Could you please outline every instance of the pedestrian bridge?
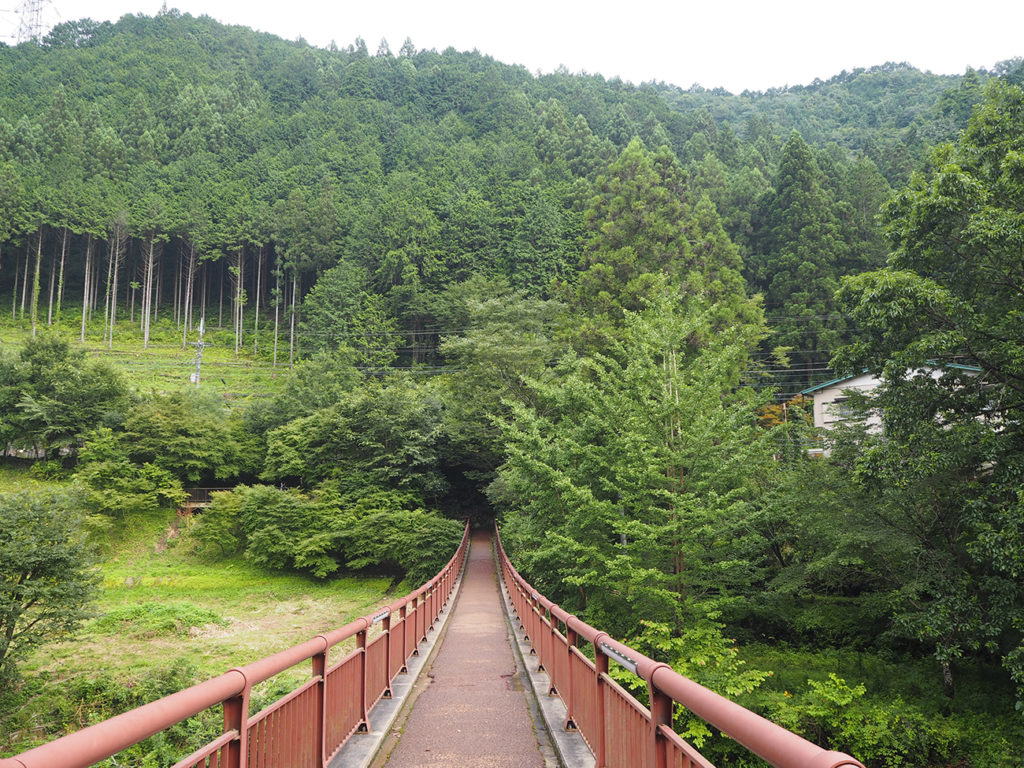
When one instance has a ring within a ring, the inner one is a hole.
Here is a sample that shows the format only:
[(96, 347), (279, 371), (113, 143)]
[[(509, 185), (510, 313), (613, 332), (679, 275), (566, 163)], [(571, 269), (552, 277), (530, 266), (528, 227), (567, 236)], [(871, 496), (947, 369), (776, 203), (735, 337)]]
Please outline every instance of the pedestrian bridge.
[[(178, 762), (173, 768), (353, 768), (365, 766), (588, 766), (622, 768), (714, 768), (672, 729), (673, 708), (682, 706), (777, 768), (864, 768), (853, 757), (821, 748), (702, 687), (565, 612), (538, 593), (514, 570), (497, 537), (467, 529), (456, 554), (432, 580), (389, 606), (294, 647), (0, 762), (0, 768), (85, 768), (213, 706), (223, 710), (223, 734)], [(261, 712), (249, 712), (252, 687), (298, 664), (311, 663), (309, 679)], [(646, 680), (650, 706), (640, 703), (608, 675), (612, 662)], [(328, 665), (330, 649), (354, 638), (355, 649)]]

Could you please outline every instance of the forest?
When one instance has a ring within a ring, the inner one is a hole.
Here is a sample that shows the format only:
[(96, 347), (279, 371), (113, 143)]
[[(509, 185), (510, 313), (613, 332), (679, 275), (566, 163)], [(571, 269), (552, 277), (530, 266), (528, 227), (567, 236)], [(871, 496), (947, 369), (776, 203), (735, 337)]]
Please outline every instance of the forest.
[[(481, 54), (355, 43), (324, 49), (167, 10), (156, 16), (60, 23), (40, 42), (0, 47), (0, 446), (6, 461), (59, 489), (0, 491), (0, 724), (32, 696), (31, 676), (17, 666), (48, 633), (73, 633), (90, 614), (97, 540), (138, 517), (159, 519), (197, 486), (225, 488), (183, 535), (199, 566), (238, 556), (257, 568), (325, 582), (353, 573), (384, 573), (416, 583), (449, 559), (465, 519), (498, 526), (521, 573), (561, 606), (675, 669), (820, 744), (854, 754), (869, 767), (1016, 766), (1024, 746), (1024, 428), (1024, 61), (1018, 58), (954, 78), (893, 62), (793, 88), (739, 94), (570, 73), (534, 74)], [(200, 348), (206, 342), (275, 371), (276, 389), (233, 402), (201, 385), (142, 389), (104, 360), (103, 349)], [(882, 377), (879, 389), (849, 397), (847, 421), (825, 435), (813, 427), (808, 387), (865, 370)], [(676, 726), (717, 765), (755, 765), (728, 741), (682, 711)]]

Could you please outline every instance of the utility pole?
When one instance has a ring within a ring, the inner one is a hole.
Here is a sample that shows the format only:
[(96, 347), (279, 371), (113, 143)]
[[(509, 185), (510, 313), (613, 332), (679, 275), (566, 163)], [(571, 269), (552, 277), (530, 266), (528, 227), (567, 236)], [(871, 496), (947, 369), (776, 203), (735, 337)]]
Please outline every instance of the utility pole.
[(190, 376), (190, 381), (195, 384), (196, 389), (198, 390), (200, 382), (202, 356), (204, 348), (213, 344), (203, 342), (204, 327), (205, 323), (205, 317), (201, 317), (199, 329), (199, 337), (198, 341), (192, 344), (196, 349), (195, 370)]

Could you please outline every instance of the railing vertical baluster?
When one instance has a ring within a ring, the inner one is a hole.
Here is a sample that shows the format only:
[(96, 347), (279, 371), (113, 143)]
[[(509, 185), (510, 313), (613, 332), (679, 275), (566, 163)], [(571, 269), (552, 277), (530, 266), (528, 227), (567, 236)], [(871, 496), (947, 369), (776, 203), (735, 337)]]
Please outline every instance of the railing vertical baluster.
[(432, 622), (430, 597), (431, 599), (431, 589), (428, 583), (422, 597), (422, 608), (423, 618), (420, 636), (418, 638), (418, 642), (425, 642), (427, 639), (427, 633)]
[(595, 656), (595, 671), (596, 677), (597, 703), (596, 768), (605, 768), (607, 764), (607, 740), (606, 736), (607, 722), (605, 687), (604, 676), (608, 675), (609, 669), (609, 660), (600, 647), (600, 640), (604, 633), (600, 633), (593, 641)]
[(422, 596), (420, 605), (421, 605), (423, 615), (421, 627), (421, 633), (418, 638), (418, 642), (425, 642), (427, 639), (427, 634), (429, 626), (432, 621), (430, 617), (430, 587), (428, 585), (426, 590)]
[(243, 768), (247, 763), (247, 727), (249, 694), (250, 690), (247, 682), (241, 693), (224, 701), (223, 708), (224, 731), (237, 730), (238, 738), (225, 746), (224, 751), (224, 768)]
[(427, 611), (425, 621), (423, 640), (427, 641), (427, 634), (430, 628), (434, 625), (435, 619), (435, 584), (432, 582), (429, 587), (426, 598), (427, 600)]
[(535, 621), (536, 625), (534, 634), (538, 657), (538, 671), (547, 671), (550, 662), (545, 651), (545, 647), (544, 643), (545, 639), (544, 626), (546, 615), (546, 610), (540, 601), (539, 597), (535, 597)]
[(384, 666), (384, 675), (386, 682), (383, 698), (390, 699), (393, 697), (391, 686), (392, 681), (391, 672), (391, 653), (392, 649), (391, 622), (391, 617), (390, 613), (382, 620), (382, 629), (385, 635)]
[(360, 701), (360, 723), (357, 729), (361, 732), (369, 732), (368, 711), (368, 700), (367, 689), (368, 683), (367, 652), (366, 650), (368, 629), (363, 629), (357, 633), (357, 649), (360, 653), (361, 682)]
[(566, 656), (568, 692), (563, 692), (567, 710), (566, 720), (564, 726), (565, 730), (577, 730), (577, 725), (575, 721), (575, 699), (574, 668), (572, 650), (578, 644), (578, 633), (570, 627), (567, 621), (566, 626)]
[(402, 656), (402, 661), (399, 673), (408, 673), (408, 668), (407, 664), (410, 654), (407, 641), (407, 628), (406, 624), (407, 618), (407, 602), (403, 602), (399, 610), (399, 625), (401, 628)]
[(316, 766), (324, 766), (326, 762), (326, 724), (327, 706), (326, 699), (327, 691), (326, 680), (327, 658), (328, 654), (327, 643), (325, 638), (325, 650), (321, 653), (312, 656), (312, 673), (315, 678), (319, 678), (316, 687), (313, 719), (314, 718), (313, 746), (314, 762)]
[(653, 751), (652, 765), (656, 768), (668, 768), (664, 746), (661, 742), (662, 738), (659, 731), (659, 726), (664, 725), (672, 727), (672, 716), (673, 702), (671, 698), (656, 688), (650, 679), (648, 683), (650, 700), (651, 724), (650, 747)]
[(524, 633), (524, 640), (530, 642), (530, 633), (528, 611), (529, 602), (522, 587), (517, 582), (516, 587), (516, 592), (518, 596), (516, 600), (517, 610), (519, 618), (520, 628)]
[[(540, 637), (539, 632), (540, 625), (542, 622), (542, 610), (539, 605), (539, 597), (535, 592), (528, 596), (529, 616), (527, 629), (525, 630), (527, 638), (531, 644), (531, 654), (536, 655), (541, 655), (542, 650), (538, 646)], [(542, 659), (537, 669), (543, 669)]]
[(549, 683), (549, 695), (554, 696), (558, 696), (559, 694), (556, 681), (559, 677), (558, 670), (558, 655), (556, 651), (557, 642), (557, 620), (555, 614), (558, 605), (552, 605), (549, 609), (550, 624), (549, 629), (549, 651), (546, 655), (549, 659), (550, 666)]
[(418, 646), (425, 631), (423, 628), (425, 611), (423, 595), (421, 591), (416, 597), (415, 609), (416, 613), (414, 625), (414, 635), (417, 646), (417, 650), (413, 652), (418, 654)]

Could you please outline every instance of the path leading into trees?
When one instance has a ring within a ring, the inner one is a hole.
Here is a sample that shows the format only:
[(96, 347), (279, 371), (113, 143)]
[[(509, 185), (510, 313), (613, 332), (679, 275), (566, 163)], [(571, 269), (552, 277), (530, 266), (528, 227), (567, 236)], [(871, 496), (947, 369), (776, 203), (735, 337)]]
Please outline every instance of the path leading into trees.
[(459, 598), (449, 622), (444, 639), (430, 670), (431, 683), (417, 699), (402, 729), (402, 735), (386, 764), (390, 768), (445, 766), (519, 768), (543, 768), (545, 761), (541, 754), (525, 693), (522, 687), (509, 637), (498, 590), (490, 536), (485, 533), (475, 533), (473, 539)]
[[(265, 766), (365, 766), (388, 757), (388, 768), (452, 766), (514, 768), (544, 768), (558, 764), (585, 766), (683, 765), (713, 767), (671, 728), (674, 706), (679, 705), (777, 768), (865, 768), (851, 756), (822, 748), (703, 687), (571, 615), (539, 593), (518, 574), (500, 547), (503, 586), (521, 629), (514, 634), (520, 654), (515, 654), (501, 604), (489, 534), (480, 534), (464, 540), (446, 567), (421, 587), (395, 603), (323, 635), (7, 759), (0, 758), (0, 768), (86, 768), (212, 707), (224, 709), (224, 732), (176, 764), (184, 768)], [(248, 712), (251, 688), (310, 659), (312, 677), (258, 713)], [(611, 660), (647, 681), (652, 706), (649, 711), (609, 676)], [(329, 667), (329, 649), (354, 637), (357, 648)], [(389, 717), (401, 716), (401, 705), (416, 695), (420, 691), (401, 727), (377, 709), (392, 701)], [(391, 754), (372, 757), (383, 739), (402, 731)], [(528, 697), (522, 681), (525, 676), (538, 697)], [(582, 641), (594, 649), (593, 661), (578, 646)], [(427, 664), (426, 682), (411, 684)], [(532, 714), (540, 708), (550, 731)], [(369, 631), (379, 622), (384, 629), (371, 636)], [(381, 730), (369, 731), (371, 722), (383, 724)], [(409, 675), (399, 672), (407, 662)]]

